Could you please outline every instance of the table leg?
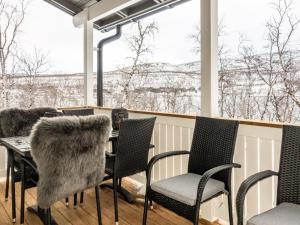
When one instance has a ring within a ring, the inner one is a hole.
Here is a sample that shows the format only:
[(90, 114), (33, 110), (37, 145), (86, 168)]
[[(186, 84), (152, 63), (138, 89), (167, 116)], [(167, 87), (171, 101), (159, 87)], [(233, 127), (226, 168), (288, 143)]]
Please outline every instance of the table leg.
[[(118, 186), (118, 189), (117, 190), (120, 195), (129, 203), (131, 203), (131, 204), (135, 202), (135, 199), (133, 195), (124, 188), (122, 186)], [(99, 186), (102, 188), (108, 188), (112, 190), (113, 190), (113, 184), (111, 183), (104, 183)]]
[(11, 187), (12, 203), (12, 215), (13, 223), (17, 222), (16, 221), (16, 207), (15, 190), (15, 171), (13, 170), (15, 170), (14, 166), (15, 168), (14, 161), (14, 155), (15, 154), (11, 153), (12, 154), (11, 167)]
[[(29, 212), (34, 214), (38, 216), (43, 223), (46, 224), (47, 217), (46, 210), (42, 209), (35, 205), (36, 206), (31, 206), (26, 209), (29, 211)], [(52, 216), (51, 221), (51, 225), (58, 225), (58, 224), (53, 218)]]

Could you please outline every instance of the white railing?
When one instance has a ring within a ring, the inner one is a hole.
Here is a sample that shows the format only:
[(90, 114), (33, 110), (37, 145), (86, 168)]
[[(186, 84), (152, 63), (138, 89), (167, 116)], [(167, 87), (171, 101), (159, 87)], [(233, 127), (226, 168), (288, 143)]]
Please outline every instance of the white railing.
[[(278, 126), (271, 124), (271, 126), (254, 123), (256, 125), (248, 125), (244, 122), (239, 127), (236, 145), (234, 161), (241, 164), (243, 168), (234, 170), (233, 175), (232, 185), (234, 196), (234, 213), (235, 211), (235, 197), (238, 189), (242, 181), (249, 176), (260, 171), (268, 169), (278, 170), (282, 129)], [(164, 114), (136, 112), (130, 112), (130, 117), (135, 118), (140, 118), (152, 116), (157, 116), (152, 142), (156, 146), (150, 153), (150, 157), (163, 152), (177, 150), (189, 150), (191, 145), (193, 131), (195, 120), (191, 117), (181, 117)], [(245, 211), (245, 217), (248, 218), (256, 214), (264, 211), (273, 207), (276, 201), (276, 178), (272, 178), (261, 182), (250, 190), (247, 196)], [(184, 173), (187, 171), (187, 156), (178, 156), (162, 160), (154, 167), (153, 180), (159, 180), (168, 177)], [(201, 214), (207, 219), (213, 220), (215, 217), (228, 222), (227, 203), (227, 199), (224, 195), (217, 199), (210, 201), (203, 206)], [(96, 113), (103, 113), (110, 114), (110, 109), (96, 109)], [(142, 174), (134, 177), (137, 181), (143, 181)]]

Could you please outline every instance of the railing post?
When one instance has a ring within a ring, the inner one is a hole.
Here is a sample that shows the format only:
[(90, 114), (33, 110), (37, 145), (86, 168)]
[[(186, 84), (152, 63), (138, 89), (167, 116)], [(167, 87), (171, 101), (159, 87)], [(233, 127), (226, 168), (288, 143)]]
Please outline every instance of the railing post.
[(201, 0), (201, 112), (203, 116), (218, 116), (218, 67), (217, 63), (218, 51), (218, 0)]
[(92, 105), (93, 103), (93, 22), (87, 20), (84, 24), (84, 104), (87, 105)]

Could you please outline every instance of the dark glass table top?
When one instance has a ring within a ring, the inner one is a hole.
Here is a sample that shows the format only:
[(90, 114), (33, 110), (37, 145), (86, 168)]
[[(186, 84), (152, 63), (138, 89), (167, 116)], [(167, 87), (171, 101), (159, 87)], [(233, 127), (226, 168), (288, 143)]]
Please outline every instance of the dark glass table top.
[[(17, 137), (12, 137), (4, 138), (0, 138), (0, 143), (4, 146), (18, 153), (23, 156), (30, 156), (31, 147), (30, 146), (30, 137), (28, 136), (19, 136)], [(109, 140), (111, 141), (118, 138), (119, 134), (119, 132), (117, 131), (112, 131), (109, 136)]]

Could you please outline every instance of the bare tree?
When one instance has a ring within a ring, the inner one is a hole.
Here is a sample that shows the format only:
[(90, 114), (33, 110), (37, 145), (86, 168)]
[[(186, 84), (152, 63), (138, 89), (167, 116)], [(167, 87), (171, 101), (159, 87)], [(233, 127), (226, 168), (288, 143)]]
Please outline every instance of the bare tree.
[(136, 22), (137, 32), (127, 38), (127, 42), (130, 50), (132, 51), (132, 56), (128, 58), (130, 62), (130, 66), (125, 68), (121, 69), (123, 80), (119, 83), (122, 88), (122, 94), (123, 96), (121, 101), (122, 105), (124, 105), (129, 108), (131, 107), (131, 102), (134, 101), (135, 97), (131, 95), (131, 90), (132, 80), (135, 75), (140, 76), (145, 76), (147, 73), (144, 63), (145, 63), (145, 59), (152, 51), (151, 46), (149, 43), (149, 39), (154, 37), (157, 32), (158, 32), (158, 28), (155, 22), (152, 22), (148, 24), (144, 24), (140, 21)]
[(192, 52), (193, 52), (197, 55), (199, 55), (201, 52), (201, 30), (199, 25), (198, 24), (195, 28), (195, 30), (191, 35), (190, 33), (189, 38), (193, 41), (194, 47), (193, 45)]
[(0, 0), (0, 68), (1, 73), (0, 77), (1, 97), (1, 107), (6, 108), (8, 100), (7, 98), (8, 88), (7, 89), (8, 81), (8, 76), (11, 74), (8, 71), (9, 63), (13, 63), (13, 55), (14, 49), (16, 45), (17, 37), (21, 29), (22, 24), (23, 24), (26, 11), (27, 1), (25, 0), (20, 0), (15, 3), (10, 3), (12, 1)]
[(34, 53), (35, 54), (31, 55), (24, 53), (17, 55), (18, 63), (18, 69), (19, 73), (23, 76), (25, 81), (23, 85), (24, 97), (24, 103), (25, 103), (24, 107), (29, 108), (33, 107), (35, 105), (36, 93), (38, 89), (37, 77), (44, 73), (48, 71), (49, 61), (48, 62), (48, 57), (46, 54), (42, 54), (40, 50), (35, 49)]

